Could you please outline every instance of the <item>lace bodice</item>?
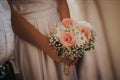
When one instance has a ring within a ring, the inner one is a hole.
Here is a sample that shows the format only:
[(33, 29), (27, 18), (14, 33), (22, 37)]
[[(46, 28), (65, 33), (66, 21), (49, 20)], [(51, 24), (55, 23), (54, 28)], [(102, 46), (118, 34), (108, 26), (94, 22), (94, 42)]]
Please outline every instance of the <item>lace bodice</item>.
[(56, 8), (57, 7), (56, 2), (56, 0), (14, 0), (14, 3), (15, 7), (19, 12), (24, 14), (29, 13), (36, 11), (38, 11), (46, 9), (53, 7)]

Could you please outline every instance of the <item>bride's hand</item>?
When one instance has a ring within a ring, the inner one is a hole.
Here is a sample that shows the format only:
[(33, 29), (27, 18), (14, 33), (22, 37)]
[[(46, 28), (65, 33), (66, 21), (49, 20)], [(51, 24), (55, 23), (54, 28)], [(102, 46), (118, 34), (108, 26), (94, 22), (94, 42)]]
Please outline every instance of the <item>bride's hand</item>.
[(54, 49), (53, 48), (53, 47), (48, 44), (50, 44), (48, 38), (44, 36), (41, 41), (41, 45), (42, 43), (41, 48), (45, 53), (46, 53), (54, 60), (57, 62), (65, 62), (69, 64), (70, 64), (70, 62), (67, 58), (59, 56), (58, 57), (58, 52)]
[(74, 61), (70, 61), (70, 64), (69, 65), (71, 66), (76, 64), (79, 59), (80, 58), (76, 58)]

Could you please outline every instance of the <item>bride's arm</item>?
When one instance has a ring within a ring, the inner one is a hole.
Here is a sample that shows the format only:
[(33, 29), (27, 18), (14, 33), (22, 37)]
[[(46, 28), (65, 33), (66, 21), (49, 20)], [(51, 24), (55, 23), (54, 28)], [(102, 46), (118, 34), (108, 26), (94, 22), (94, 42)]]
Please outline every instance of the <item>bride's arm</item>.
[(70, 18), (69, 8), (68, 7), (67, 0), (57, 0), (57, 4), (58, 8), (57, 6), (58, 10), (59, 14), (60, 14), (61, 20), (65, 18)]
[(21, 15), (15, 10), (14, 9), (12, 5), (11, 6), (11, 1), (10, 3), (9, 0), (8, 0), (9, 4), (10, 4), (11, 10), (11, 19), (13, 31), (21, 38), (34, 45), (38, 47), (39, 48), (43, 49), (45, 52), (46, 53), (52, 58), (56, 61), (59, 62), (66, 61), (66, 59), (61, 57), (57, 56), (57, 52), (49, 45), (49, 41), (48, 38), (43, 35), (31, 24)]

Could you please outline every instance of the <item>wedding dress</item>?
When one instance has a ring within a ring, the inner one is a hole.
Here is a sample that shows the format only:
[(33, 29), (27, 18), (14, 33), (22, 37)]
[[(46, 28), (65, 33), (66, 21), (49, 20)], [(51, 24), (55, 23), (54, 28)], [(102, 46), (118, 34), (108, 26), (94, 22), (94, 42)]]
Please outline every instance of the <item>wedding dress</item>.
[[(36, 47), (23, 40), (19, 39), (16, 38), (16, 53), (18, 54), (18, 58), (17, 58), (19, 62), (18, 61), (20, 69), (20, 70), (24, 79), (25, 80), (67, 80), (68, 78), (69, 77), (65, 75), (63, 71), (63, 64), (61, 63), (57, 63), (46, 54), (45, 54), (43, 50), (39, 49)], [(58, 13), (57, 11), (57, 7), (56, 0), (16, 0), (14, 4), (18, 12), (23, 16), (32, 24), (33, 24), (36, 29), (40, 31), (43, 35), (48, 36), (49, 36), (49, 32), (52, 27), (52, 25), (56, 24), (56, 23), (60, 22), (60, 18)], [(74, 66), (73, 66), (71, 70), (70, 77), (71, 80), (77, 80), (76, 70)]]

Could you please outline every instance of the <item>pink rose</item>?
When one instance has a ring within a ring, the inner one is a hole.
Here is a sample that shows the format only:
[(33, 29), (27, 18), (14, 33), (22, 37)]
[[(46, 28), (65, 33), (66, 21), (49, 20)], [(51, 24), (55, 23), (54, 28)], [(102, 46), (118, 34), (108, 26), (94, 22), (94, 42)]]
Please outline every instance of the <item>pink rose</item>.
[(86, 39), (88, 43), (91, 37), (91, 30), (87, 27), (82, 27), (78, 30), (80, 30), (80, 32), (84, 34), (86, 38)]
[(70, 28), (73, 24), (73, 20), (69, 18), (64, 18), (66, 19), (63, 19), (61, 23), (67, 28)]
[(68, 32), (64, 33), (60, 38), (60, 40), (63, 45), (67, 47), (72, 47), (74, 45), (75, 41), (74, 35), (72, 33)]

